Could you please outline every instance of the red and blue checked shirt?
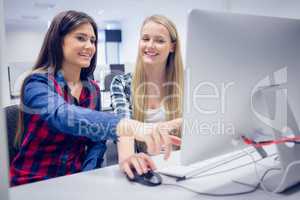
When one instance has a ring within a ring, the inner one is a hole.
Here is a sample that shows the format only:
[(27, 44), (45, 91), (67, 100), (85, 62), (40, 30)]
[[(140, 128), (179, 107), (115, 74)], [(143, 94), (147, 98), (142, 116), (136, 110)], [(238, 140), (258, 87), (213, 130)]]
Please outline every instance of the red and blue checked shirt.
[(117, 136), (115, 130), (120, 118), (112, 114), (100, 112), (100, 91), (95, 82), (90, 79), (83, 80), (83, 88), (80, 95), (79, 101), (72, 96), (61, 72), (58, 72), (55, 76), (48, 73), (36, 73), (29, 76), (25, 81), (25, 85), (23, 93), (24, 131), (21, 142), (20, 150), (14, 159), (10, 167), (11, 185), (18, 185), (74, 173), (95, 168), (101, 165), (103, 155), (106, 149), (106, 139), (116, 140)]

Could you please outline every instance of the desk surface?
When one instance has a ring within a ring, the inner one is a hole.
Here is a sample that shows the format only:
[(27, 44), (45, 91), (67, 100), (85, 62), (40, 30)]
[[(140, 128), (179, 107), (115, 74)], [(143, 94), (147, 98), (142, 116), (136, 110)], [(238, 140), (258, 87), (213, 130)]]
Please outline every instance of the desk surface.
[[(117, 165), (87, 172), (80, 173), (39, 182), (10, 188), (11, 200), (59, 200), (106, 199), (136, 199), (140, 200), (155, 199), (222, 199), (246, 199), (265, 200), (274, 199), (295, 200), (300, 198), (300, 186), (296, 188), (288, 193), (280, 194), (273, 194), (267, 193), (261, 190), (245, 195), (225, 197), (209, 197), (196, 194), (175, 186), (162, 185), (154, 187), (149, 187), (134, 183), (128, 181)], [(244, 191), (249, 189), (249, 188), (232, 182), (232, 179), (239, 177), (242, 174), (253, 173), (253, 166), (247, 166), (229, 172), (182, 182), (181, 184), (199, 191), (205, 192), (220, 193)], [(163, 161), (161, 156), (155, 157), (154, 159), (159, 168), (177, 163), (179, 159), (179, 152), (174, 152), (171, 158), (168, 162)], [(175, 183), (174, 179), (169, 177), (163, 176), (164, 183)], [(265, 166), (272, 161), (265, 159)]]

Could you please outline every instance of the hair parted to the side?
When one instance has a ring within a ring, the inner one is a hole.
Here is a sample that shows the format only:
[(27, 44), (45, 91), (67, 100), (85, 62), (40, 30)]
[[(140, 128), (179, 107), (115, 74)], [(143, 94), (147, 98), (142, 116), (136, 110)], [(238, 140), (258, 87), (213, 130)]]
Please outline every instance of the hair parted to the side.
[[(47, 32), (45, 36), (37, 59), (33, 67), (32, 72), (27, 78), (33, 73), (45, 73), (50, 72), (55, 74), (62, 68), (63, 58), (63, 41), (65, 36), (72, 31), (78, 27), (83, 24), (89, 23), (93, 27), (94, 33), (96, 37), (95, 44), (97, 44), (98, 38), (98, 34), (97, 25), (93, 19), (88, 15), (86, 13), (72, 10), (69, 10), (58, 13), (53, 19)], [(15, 140), (15, 144), (19, 146), (24, 130), (24, 124), (23, 120), (24, 114), (23, 101), (23, 97), (24, 87), (27, 79), (25, 79), (23, 83), (21, 88), (20, 99), (20, 107), (19, 116), (16, 135)], [(96, 66), (97, 58), (97, 45), (95, 45), (96, 50), (89, 67), (81, 69), (80, 79), (85, 79), (93, 74)]]
[[(164, 88), (164, 106), (166, 110), (166, 118), (169, 120), (183, 116), (182, 115), (182, 109), (183, 87), (183, 65), (181, 51), (180, 41), (176, 27), (174, 23), (164, 16), (158, 15), (153, 15), (146, 18), (143, 23), (141, 29), (149, 22), (153, 22), (164, 26), (168, 31), (170, 35), (171, 42), (175, 44), (174, 52), (170, 52), (167, 59), (166, 66), (166, 84)], [(144, 121), (145, 117), (145, 101), (146, 103), (145, 95), (147, 94), (145, 80), (145, 72), (142, 59), (139, 51), (137, 58), (135, 69), (133, 76), (132, 84), (133, 106), (133, 118), (140, 121)]]

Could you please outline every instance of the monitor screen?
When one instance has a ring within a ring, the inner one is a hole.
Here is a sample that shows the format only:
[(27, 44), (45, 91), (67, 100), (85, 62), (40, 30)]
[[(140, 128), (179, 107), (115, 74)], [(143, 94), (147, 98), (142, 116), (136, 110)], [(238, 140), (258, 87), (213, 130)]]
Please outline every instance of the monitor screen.
[[(217, 12), (209, 11), (194, 10), (189, 14), (187, 35), (184, 101), (184, 122), (181, 158), (182, 164), (189, 164), (233, 151), (244, 147), (241, 136), (246, 136), (252, 139), (261, 137), (274, 139), (274, 130), (281, 130), (287, 127), (298, 127), (300, 119), (300, 93), (298, 88), (300, 84), (300, 20)], [(286, 120), (281, 116), (286, 116), (287, 111), (280, 111), (280, 108), (288, 106), (293, 115), (288, 115)], [(279, 103), (279, 98), (289, 100)], [(286, 94), (288, 98), (280, 96)]]

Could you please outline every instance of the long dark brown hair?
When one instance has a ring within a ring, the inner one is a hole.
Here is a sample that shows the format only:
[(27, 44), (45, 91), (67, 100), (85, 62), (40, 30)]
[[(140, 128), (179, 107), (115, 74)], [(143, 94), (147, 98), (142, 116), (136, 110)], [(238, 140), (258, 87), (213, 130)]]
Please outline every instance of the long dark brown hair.
[[(72, 10), (68, 10), (60, 13), (55, 16), (46, 34), (40, 51), (37, 60), (32, 69), (32, 73), (39, 71), (47, 71), (52, 72), (55, 74), (62, 68), (63, 58), (63, 41), (65, 36), (72, 31), (81, 25), (87, 23), (91, 24), (93, 28), (96, 37), (95, 46), (96, 50), (88, 68), (81, 69), (80, 79), (85, 79), (88, 77), (92, 76), (96, 66), (97, 56), (97, 47), (98, 35), (97, 26), (94, 20), (90, 16), (85, 13)], [(20, 107), (19, 116), (16, 134), (15, 141), (15, 145), (20, 145), (21, 138), (24, 131), (24, 121), (23, 96), (24, 88), (27, 79), (25, 79), (21, 88), (20, 101)]]

